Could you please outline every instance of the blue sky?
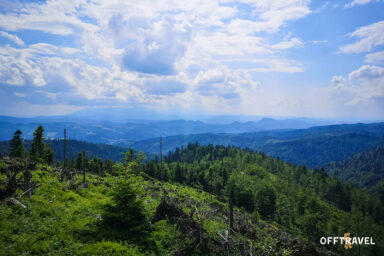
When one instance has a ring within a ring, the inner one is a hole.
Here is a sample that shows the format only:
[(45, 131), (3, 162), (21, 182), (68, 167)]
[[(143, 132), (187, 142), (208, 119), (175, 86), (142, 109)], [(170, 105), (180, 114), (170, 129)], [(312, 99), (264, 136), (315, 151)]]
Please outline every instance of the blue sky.
[(58, 115), (69, 114), (79, 110), (116, 107), (121, 108), (147, 109), (184, 116), (235, 115), (331, 118), (335, 119), (384, 120), (384, 0), (311, 1), (307, 0), (220, 0), (179, 1), (175, 0), (141, 1), (96, 0), (52, 1), (14, 1), (2, 0), (0, 4), (0, 115), (25, 116)]

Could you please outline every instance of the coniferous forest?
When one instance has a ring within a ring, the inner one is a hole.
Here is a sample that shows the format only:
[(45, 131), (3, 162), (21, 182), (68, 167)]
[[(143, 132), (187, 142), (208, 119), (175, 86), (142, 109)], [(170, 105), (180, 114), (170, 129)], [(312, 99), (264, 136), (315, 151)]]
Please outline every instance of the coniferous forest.
[[(325, 169), (310, 170), (305, 167), (287, 163), (260, 152), (229, 146), (201, 146), (196, 141), (163, 156), (157, 156), (150, 161), (142, 152), (131, 149), (122, 152), (120, 161), (90, 157), (84, 152), (78, 152), (77, 158), (56, 162), (52, 148), (44, 142), (44, 128), (40, 126), (35, 130), (29, 151), (25, 149), (21, 131), (17, 130), (9, 144), (9, 156), (1, 156), (0, 167), (0, 233), (0, 255), (255, 255), (382, 255), (384, 251), (384, 205), (383, 196), (374, 196), (328, 175)], [(320, 237), (341, 236), (348, 232), (356, 236), (373, 237), (376, 245), (355, 245), (347, 251), (340, 245), (319, 245)]]

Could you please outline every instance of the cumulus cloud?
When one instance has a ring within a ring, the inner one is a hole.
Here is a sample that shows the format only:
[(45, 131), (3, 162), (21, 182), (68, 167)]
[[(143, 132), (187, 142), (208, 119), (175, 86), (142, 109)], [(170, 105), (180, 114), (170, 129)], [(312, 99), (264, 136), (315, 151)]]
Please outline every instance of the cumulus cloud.
[(168, 18), (155, 23), (154, 23), (152, 27), (145, 31), (143, 31), (139, 38), (137, 38), (135, 42), (127, 46), (124, 55), (123, 61), (124, 67), (134, 71), (145, 73), (164, 75), (175, 74), (175, 64), (184, 54), (186, 50), (186, 45), (189, 40), (191, 33), (191, 27), (187, 23), (181, 24), (176, 23), (173, 19)]
[(354, 71), (349, 74), (349, 80), (354, 80), (358, 79), (367, 80), (372, 80), (384, 77), (384, 68), (373, 66), (366, 65), (359, 68), (359, 69)]
[(347, 81), (347, 79), (346, 79), (342, 76), (334, 76), (331, 81), (332, 86), (336, 88), (344, 85)]
[(384, 68), (375, 66), (364, 65), (358, 69), (351, 72), (350, 73), (347, 78), (340, 76), (333, 77), (332, 82), (333, 88), (336, 89), (331, 91), (337, 92), (342, 94), (345, 99), (345, 105), (355, 105), (359, 103), (369, 103), (374, 106), (378, 104), (379, 102), (384, 100)]
[(361, 27), (348, 35), (352, 37), (357, 37), (361, 39), (354, 43), (346, 45), (339, 49), (344, 53), (355, 53), (368, 52), (372, 50), (375, 46), (384, 45), (384, 21), (380, 21), (369, 25)]
[(44, 80), (43, 75), (37, 64), (31, 60), (22, 59), (12, 56), (4, 56), (0, 55), (0, 82), (10, 85), (14, 85), (21, 86), (27, 83), (37, 86), (42, 86), (46, 85), (46, 81)]
[[(287, 59), (286, 50), (304, 46), (304, 42), (296, 34), (287, 36), (276, 34), (288, 22), (305, 17), (311, 13), (309, 0), (237, 1), (196, 0), (190, 1), (125, 1), (50, 0), (43, 2), (17, 2), (17, 7), (6, 9), (5, 13), (0, 13), (0, 28), (4, 30), (0, 35), (11, 40), (20, 47), (0, 46), (0, 84), (12, 87), (30, 88), (35, 98), (48, 99), (64, 105), (79, 104), (82, 100), (88, 102), (133, 104), (137, 103), (158, 106), (204, 106), (208, 107), (228, 105), (228, 111), (231, 104), (252, 104), (254, 96), (259, 93), (260, 84), (253, 74), (264, 72), (294, 73), (303, 71), (304, 67), (296, 61)], [(27, 45), (11, 32), (25, 30), (40, 31), (41, 41)], [(236, 16), (245, 5), (252, 13), (248, 16)], [(50, 38), (61, 43), (57, 45), (45, 41), (45, 33)], [(70, 37), (71, 45), (65, 44)], [(276, 99), (276, 103), (287, 100)]]
[(327, 87), (311, 88), (297, 88), (285, 94), (288, 102), (287, 108), (294, 112), (300, 112), (304, 116), (313, 116), (315, 113), (320, 116), (339, 118), (341, 117), (354, 119), (359, 118), (366, 119), (376, 119), (381, 118), (384, 114), (384, 68), (377, 66), (371, 66), (365, 65), (351, 72), (346, 76), (335, 76), (330, 80), (331, 85)]

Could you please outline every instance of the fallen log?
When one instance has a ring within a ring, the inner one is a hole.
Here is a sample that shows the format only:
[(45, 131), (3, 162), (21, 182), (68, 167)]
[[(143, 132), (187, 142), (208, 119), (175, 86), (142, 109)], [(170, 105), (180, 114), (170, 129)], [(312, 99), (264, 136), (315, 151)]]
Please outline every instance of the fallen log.
[(26, 206), (15, 198), (13, 197), (9, 197), (11, 198), (8, 198), (7, 197), (6, 202), (14, 205), (18, 205), (25, 209), (27, 209), (27, 206)]

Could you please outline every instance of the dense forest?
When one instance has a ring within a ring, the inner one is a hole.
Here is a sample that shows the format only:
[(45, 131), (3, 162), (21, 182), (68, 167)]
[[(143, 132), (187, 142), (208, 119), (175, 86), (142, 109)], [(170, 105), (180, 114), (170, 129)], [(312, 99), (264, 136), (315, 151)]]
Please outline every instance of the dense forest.
[(332, 162), (324, 166), (324, 167), (331, 176), (335, 176), (343, 182), (347, 182), (365, 190), (374, 195), (377, 195), (384, 199), (384, 146), (382, 145), (377, 148), (359, 153), (349, 158), (342, 161), (336, 162)]
[[(66, 141), (67, 150), (66, 148), (66, 156), (69, 160), (74, 159), (78, 156), (78, 152), (85, 152), (88, 157), (91, 158), (97, 157), (103, 160), (107, 160), (120, 161), (122, 157), (121, 151), (122, 152), (126, 151), (126, 149), (121, 147), (110, 145), (97, 143), (93, 143), (80, 141), (70, 139)], [(63, 147), (64, 143), (64, 139), (55, 139), (53, 140), (44, 140), (45, 144), (49, 145), (53, 149), (54, 153), (54, 159), (61, 162), (64, 161), (64, 149)], [(9, 154), (9, 149), (10, 141), (0, 141), (0, 154), (7, 155)], [(23, 140), (24, 147), (27, 151), (31, 149), (32, 140)]]
[[(121, 162), (91, 158), (82, 152), (72, 161), (54, 163), (52, 149), (43, 142), (43, 129), (39, 127), (35, 132), (30, 151), (25, 152), (19, 131), (15, 133), (10, 145), (10, 157), (3, 157), (0, 162), (0, 197), (1, 255), (38, 254), (73, 255), (105, 254), (126, 255), (330, 255), (359, 255), (384, 255), (384, 202), (327, 175), (324, 169), (309, 170), (305, 167), (287, 163), (256, 151), (229, 146), (189, 144), (154, 160), (145, 161), (145, 154), (130, 149), (125, 152)], [(355, 237), (372, 237), (377, 245), (356, 245), (346, 252), (342, 245), (320, 246), (319, 237), (339, 237), (348, 232)]]
[[(371, 149), (384, 144), (384, 125), (358, 126), (352, 126), (332, 126), (321, 129), (317, 127), (303, 130), (293, 130), (271, 131), (241, 134), (206, 134), (184, 135), (171, 136), (163, 138), (163, 144), (164, 152), (173, 151), (182, 145), (185, 146), (192, 141), (197, 141), (202, 145), (228, 145), (261, 151), (271, 156), (280, 158), (281, 160), (299, 165), (304, 165), (310, 168), (315, 168), (333, 161), (340, 161), (357, 153)], [(156, 138), (147, 140), (134, 142), (129, 146), (147, 152), (157, 153), (159, 148), (159, 138)]]

